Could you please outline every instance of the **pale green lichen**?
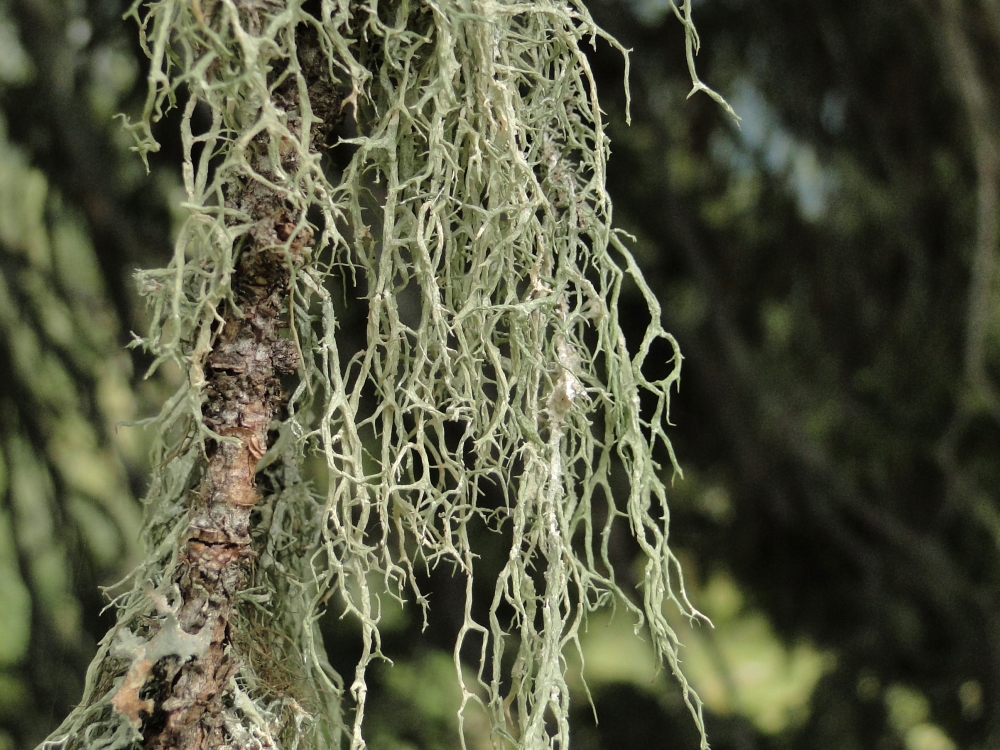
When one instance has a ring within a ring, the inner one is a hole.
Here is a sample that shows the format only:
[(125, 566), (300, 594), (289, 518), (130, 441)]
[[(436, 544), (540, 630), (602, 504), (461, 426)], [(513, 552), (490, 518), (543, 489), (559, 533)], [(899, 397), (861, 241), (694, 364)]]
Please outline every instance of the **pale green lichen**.
[[(676, 675), (700, 729), (702, 705), (679, 671), (677, 639), (664, 614), (667, 603), (694, 619), (669, 542), (666, 493), (657, 451), (680, 473), (664, 428), (681, 360), (675, 340), (660, 327), (660, 307), (612, 224), (604, 174), (608, 151), (594, 81), (580, 44), (607, 38), (579, 2), (467, 0), (387, 3), (322, 0), (307, 12), (301, 0), (155, 0), (144, 13), (134, 8), (153, 64), (145, 120), (133, 126), (141, 153), (156, 148), (148, 128), (187, 89), (183, 126), (187, 221), (169, 269), (139, 274), (154, 320), (144, 344), (162, 361), (177, 362), (190, 376), (151, 424), (160, 436), (148, 506), (148, 560), (133, 576), (133, 589), (118, 600), (119, 624), (102, 645), (82, 704), (47, 745), (116, 749), (139, 739), (107, 705), (127, 665), (108, 661), (126, 645), (149, 648), (149, 622), (169, 618), (171, 573), (186, 527), (185, 504), (207, 429), (201, 422), (202, 372), (219, 306), (230, 303), (234, 258), (256, 219), (226, 206), (227, 190), (244, 180), (267, 182), (306, 227), (308, 216), (321, 216), (312, 260), (293, 277), (292, 332), (304, 359), (281, 439), (265, 459), (270, 485), (284, 488), (267, 501), (255, 535), (259, 558), (234, 641), (245, 661), (227, 717), (233, 735), (265, 745), (361, 748), (368, 664), (380, 652), (379, 593), (368, 585), (375, 574), (391, 594), (428, 606), (418, 584), (417, 567), (449, 563), (467, 582), (466, 616), (453, 653), (465, 705), (478, 701), (491, 717), (494, 746), (533, 749), (569, 746), (565, 649), (575, 648), (588, 611), (616, 603), (631, 612)], [(309, 140), (313, 112), (296, 54), (296, 28), (313, 27), (330, 77), (343, 92), (360, 134), (337, 145), (353, 153), (344, 172), (334, 178)], [(346, 690), (326, 662), (316, 623), (333, 595), (362, 623), (363, 654)], [(473, 521), (510, 539), (509, 555), (496, 584), (489, 621), (474, 620), (470, 598), (477, 557), (467, 534)], [(351, 278), (368, 299), (367, 346), (351, 356), (342, 355), (330, 278)], [(632, 603), (615, 581), (608, 546), (614, 524), (627, 524), (646, 557), (641, 603)], [(629, 355), (617, 308), (624, 277), (638, 285), (652, 318), (634, 355)], [(297, 170), (268, 180), (247, 161), (246, 146), (264, 138), (280, 165), (279, 147), (297, 153)], [(298, 476), (307, 454), (325, 456), (328, 492), (318, 499)], [(663, 380), (647, 380), (643, 364), (660, 338), (672, 353), (672, 368)], [(298, 110), (276, 108), (271, 92), (287, 75), (298, 79)], [(463, 645), (481, 653), (476, 683), (465, 680), (458, 658)], [(212, 115), (207, 132), (194, 134), (191, 117), (200, 104)]]

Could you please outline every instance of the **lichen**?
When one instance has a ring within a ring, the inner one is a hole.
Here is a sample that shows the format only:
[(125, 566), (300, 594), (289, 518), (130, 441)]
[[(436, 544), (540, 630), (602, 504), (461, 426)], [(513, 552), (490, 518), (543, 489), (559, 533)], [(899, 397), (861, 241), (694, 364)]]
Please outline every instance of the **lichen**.
[[(668, 603), (696, 619), (669, 546), (665, 478), (653, 455), (661, 452), (680, 473), (664, 427), (682, 362), (676, 341), (661, 327), (659, 306), (613, 223), (604, 181), (608, 143), (583, 42), (618, 44), (597, 28), (580, 2), (385, 2), (234, 0), (156, 0), (132, 10), (153, 63), (145, 119), (131, 125), (141, 154), (157, 148), (148, 128), (186, 92), (182, 127), (188, 218), (169, 268), (138, 275), (153, 316), (150, 331), (139, 343), (189, 376), (150, 425), (159, 436), (147, 506), (148, 557), (118, 601), (118, 625), (102, 644), (82, 704), (46, 744), (54, 748), (151, 746), (179, 697), (167, 687), (204, 655), (160, 652), (174, 617), (190, 636), (214, 622), (209, 648), (220, 646), (213, 724), (222, 744), (362, 748), (367, 666), (380, 652), (378, 593), (368, 586), (375, 574), (394, 595), (427, 607), (417, 570), (447, 562), (467, 581), (465, 615), (454, 653), (463, 702), (480, 702), (491, 718), (494, 746), (537, 749), (569, 746), (565, 649), (577, 648), (587, 613), (615, 602), (630, 612), (676, 675), (700, 729), (701, 704), (678, 669), (677, 639), (664, 614)], [(363, 652), (347, 688), (326, 662), (316, 623), (334, 594), (362, 626)], [(486, 622), (473, 618), (471, 594), (478, 563), (467, 532), (473, 520), (511, 541)], [(338, 274), (351, 278), (367, 302), (367, 347), (343, 356), (331, 284)], [(616, 524), (627, 525), (645, 556), (641, 602), (633, 602), (617, 584), (607, 545)], [(643, 294), (651, 320), (633, 354), (627, 348), (617, 303), (627, 276)], [(285, 406), (269, 383), (256, 398), (246, 370), (261, 346), (269, 363), (297, 369), (297, 383)], [(243, 560), (216, 594), (192, 594), (206, 551)], [(258, 309), (240, 289), (248, 283), (289, 292), (269, 308), (272, 321), (249, 326)], [(328, 491), (320, 498), (301, 477), (309, 454), (325, 458)], [(673, 366), (662, 380), (648, 380), (643, 366), (660, 339), (671, 353)], [(328, 145), (328, 127), (341, 113), (352, 119), (357, 135)], [(480, 653), (476, 684), (467, 683), (458, 659), (464, 645)], [(341, 173), (323, 160), (330, 147), (350, 153)], [(227, 537), (211, 513), (233, 514), (244, 508)], [(212, 115), (206, 131), (196, 133), (191, 122), (199, 106)], [(268, 658), (264, 642), (296, 659)], [(288, 337), (259, 335), (268, 328), (288, 327)]]

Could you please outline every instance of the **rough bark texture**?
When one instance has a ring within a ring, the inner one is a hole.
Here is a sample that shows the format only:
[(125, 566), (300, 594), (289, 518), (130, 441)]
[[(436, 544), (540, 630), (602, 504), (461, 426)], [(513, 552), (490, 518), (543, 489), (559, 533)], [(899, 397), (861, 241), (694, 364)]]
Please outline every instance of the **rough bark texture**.
[(209, 355), (204, 419), (207, 426), (226, 439), (210, 442), (202, 486), (192, 494), (188, 538), (175, 576), (183, 601), (177, 618), (184, 633), (210, 633), (210, 643), (204, 656), (179, 664), (174, 656), (162, 658), (153, 671), (165, 691), (154, 702), (154, 709), (145, 731), (147, 749), (219, 747), (230, 744), (221, 715), (223, 695), (241, 663), (231, 647), (230, 629), (235, 595), (248, 584), (253, 553), (250, 532), (250, 512), (260, 498), (255, 486), (254, 467), (266, 448), (268, 427), (284, 403), (280, 375), (295, 371), (298, 356), (292, 344), (279, 336), (282, 309), (289, 282), (288, 259), (278, 252), (252, 247), (242, 253), (234, 277), (234, 296), (237, 308), (227, 307), (213, 352)]
[[(251, 541), (251, 510), (262, 499), (255, 485), (255, 466), (267, 448), (269, 426), (287, 403), (280, 377), (297, 371), (299, 357), (295, 344), (281, 335), (290, 286), (291, 269), (304, 263), (302, 250), (314, 240), (308, 227), (293, 237), (301, 217), (293, 216), (280, 195), (261, 182), (249, 180), (232, 188), (229, 205), (256, 220), (239, 255), (232, 279), (233, 301), (219, 307), (220, 324), (205, 368), (207, 384), (202, 412), (205, 425), (222, 438), (208, 441), (201, 485), (190, 493), (189, 530), (173, 578), (181, 597), (181, 605), (148, 645), (143, 658), (136, 658), (112, 702), (116, 710), (140, 725), (147, 750), (202, 750), (235, 746), (223, 713), (233, 703), (225, 698), (242, 663), (232, 637), (236, 595), (249, 584), (255, 554)], [(314, 37), (305, 32), (300, 42), (300, 63), (307, 80), (313, 113), (324, 122), (313, 126), (311, 142), (321, 147), (339, 111), (340, 98), (325, 74)], [(295, 79), (292, 75), (274, 94), (275, 103), (286, 112), (288, 128), (297, 135), (301, 125)], [(276, 179), (267, 159), (269, 135), (265, 131), (251, 145), (250, 163), (267, 181)], [(295, 151), (279, 146), (285, 172), (295, 174)], [(177, 655), (177, 643), (189, 645), (185, 659)]]

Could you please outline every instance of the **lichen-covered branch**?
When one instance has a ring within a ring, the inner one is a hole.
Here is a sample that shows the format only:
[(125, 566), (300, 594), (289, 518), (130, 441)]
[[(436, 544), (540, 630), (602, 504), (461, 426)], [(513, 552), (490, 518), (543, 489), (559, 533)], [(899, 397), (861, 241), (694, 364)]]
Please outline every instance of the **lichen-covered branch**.
[[(665, 470), (678, 470), (665, 428), (671, 390), (679, 380), (680, 357), (675, 340), (661, 327), (659, 306), (611, 223), (611, 205), (604, 188), (608, 143), (582, 40), (606, 38), (579, 2), (297, 2), (155, 0), (140, 19), (153, 64), (146, 120), (133, 126), (141, 151), (155, 148), (148, 127), (185, 87), (190, 96), (183, 115), (188, 219), (170, 268), (139, 275), (153, 318), (142, 344), (189, 375), (153, 424), (161, 437), (148, 504), (148, 559), (119, 603), (119, 627), (102, 644), (83, 704), (49, 743), (54, 746), (149, 747), (338, 746), (341, 733), (362, 750), (368, 664), (380, 654), (380, 595), (427, 602), (416, 571), (445, 561), (467, 579), (465, 617), (454, 652), (464, 703), (484, 709), (496, 748), (566, 748), (569, 736), (565, 649), (576, 647), (588, 613), (616, 599), (648, 630), (655, 648), (685, 686), (684, 698), (701, 725), (700, 701), (683, 680), (665, 606), (694, 618), (668, 540)], [(347, 692), (325, 661), (315, 622), (331, 600), (361, 624), (362, 652)], [(468, 532), (472, 522), (512, 540), (486, 623), (474, 619), (471, 599), (478, 560)], [(607, 545), (617, 523), (633, 533), (646, 559), (641, 602), (632, 601), (615, 580)], [(348, 285), (367, 305), (366, 345), (345, 356), (332, 299), (334, 282)], [(640, 287), (652, 320), (631, 353), (618, 317), (618, 296), (627, 275)], [(347, 167), (337, 173), (322, 160), (328, 129), (343, 110), (353, 116), (358, 136), (339, 141)], [(327, 494), (318, 498), (301, 475), (310, 452), (325, 458)], [(465, 678), (460, 655), (474, 640), (481, 655), (474, 683)], [(662, 375), (650, 376), (645, 363), (660, 340), (671, 359)], [(201, 103), (212, 116), (206, 132), (192, 131), (193, 113)], [(295, 370), (293, 394), (284, 402), (281, 376)], [(267, 443), (276, 428), (284, 435), (277, 448)], [(263, 475), (255, 465), (270, 450)]]
[[(304, 249), (312, 243), (313, 233), (285, 204), (282, 195), (269, 184), (296, 167), (295, 150), (276, 149), (282, 161), (271, 164), (271, 134), (264, 131), (249, 142), (246, 156), (251, 176), (226, 184), (227, 208), (249, 219), (250, 228), (238, 252), (230, 282), (233, 295), (219, 304), (204, 367), (202, 422), (210, 437), (206, 440), (201, 484), (189, 493), (188, 530), (170, 579), (178, 596), (173, 608), (171, 638), (186, 637), (199, 645), (186, 658), (169, 650), (135, 659), (110, 703), (140, 728), (147, 750), (228, 748), (233, 736), (222, 713), (242, 661), (231, 635), (237, 598), (251, 580), (251, 565), (256, 555), (251, 538), (251, 510), (263, 500), (256, 487), (255, 468), (267, 449), (269, 429), (288, 401), (280, 380), (301, 366), (295, 343), (280, 334), (288, 325), (286, 312), (292, 271), (303, 267)], [(318, 57), (315, 35), (305, 34), (298, 52), (306, 61), (304, 76), (308, 91), (333, 89), (315, 62)], [(293, 116), (296, 96), (288, 81), (273, 92), (273, 101), (284, 108), (289, 135), (302, 141), (302, 119)], [(338, 113), (336, 96), (314, 96), (321, 115), (311, 136), (321, 142)], [(156, 644), (163, 637), (157, 633), (149, 643)]]

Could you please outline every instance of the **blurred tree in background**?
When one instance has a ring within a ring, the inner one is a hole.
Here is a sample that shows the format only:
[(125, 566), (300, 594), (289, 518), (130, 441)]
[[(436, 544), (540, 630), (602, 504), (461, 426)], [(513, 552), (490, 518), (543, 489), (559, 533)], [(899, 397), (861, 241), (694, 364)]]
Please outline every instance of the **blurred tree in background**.
[(129, 153), (112, 115), (127, 103), (140, 75), (133, 35), (120, 20), (122, 9), (114, 3), (97, 6), (3, 2), (0, 9), (0, 283), (0, 747), (33, 747), (78, 700), (97, 639), (114, 621), (101, 613), (107, 602), (97, 585), (113, 583), (140, 559), (140, 508), (136, 501), (146, 482), (145, 447), (137, 430), (116, 430), (117, 423), (138, 417), (138, 402), (147, 410), (160, 396), (134, 378), (132, 363), (123, 348), (136, 321), (130, 276), (134, 267), (159, 262), (170, 245), (169, 201)]
[[(599, 45), (592, 56), (613, 140), (609, 182), (618, 224), (636, 235), (638, 257), (686, 357), (683, 390), (674, 403), (675, 441), (686, 476), (672, 488), (673, 544), (682, 551), (696, 601), (718, 627), (686, 632), (685, 668), (706, 701), (712, 747), (937, 750), (1000, 747), (1000, 497), (999, 324), (995, 262), (1000, 232), (1000, 12), (991, 0), (705, 1), (695, 4), (702, 40), (700, 76), (727, 96), (744, 121), (737, 130), (706, 97), (688, 99), (682, 34), (665, 2), (594, 2), (596, 21), (632, 50), (632, 125), (626, 127), (620, 56)], [(148, 178), (111, 115), (140, 109), (146, 65), (119, 3), (0, 2), (0, 96), (4, 119), (0, 169), (0, 747), (31, 748), (45, 736), (76, 701), (95, 642), (109, 625), (97, 584), (111, 584), (135, 562), (144, 452), (142, 432), (114, 425), (154, 411), (170, 384), (140, 380), (146, 362), (121, 353), (129, 331), (145, 327), (128, 278), (135, 267), (162, 266), (169, 252), (181, 157), (168, 120)], [(372, 747), (454, 747), (457, 694), (450, 658), (463, 613), (464, 582), (440, 569), (429, 576), (433, 602), (427, 631), (414, 612), (400, 610), (386, 629), (385, 653), (396, 661), (370, 677), (369, 740)], [(575, 707), (574, 746), (582, 748), (696, 748), (696, 732), (678, 696), (622, 616), (592, 621), (583, 643), (598, 725), (581, 691)], [(325, 627), (331, 662), (348, 673), (361, 648), (356, 627), (331, 615)], [(611, 542), (620, 580), (636, 582), (635, 550), (625, 534)], [(630, 299), (637, 320), (646, 308)]]

